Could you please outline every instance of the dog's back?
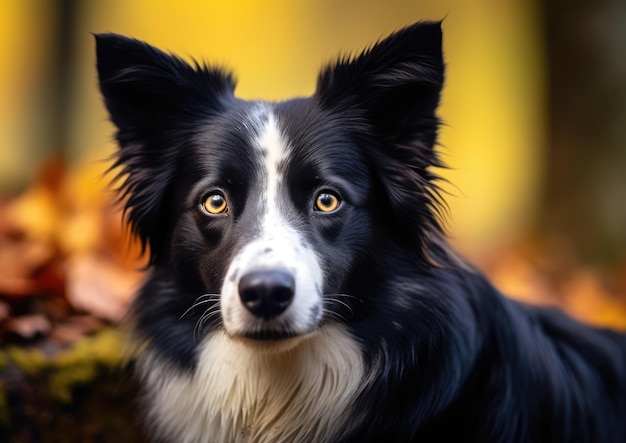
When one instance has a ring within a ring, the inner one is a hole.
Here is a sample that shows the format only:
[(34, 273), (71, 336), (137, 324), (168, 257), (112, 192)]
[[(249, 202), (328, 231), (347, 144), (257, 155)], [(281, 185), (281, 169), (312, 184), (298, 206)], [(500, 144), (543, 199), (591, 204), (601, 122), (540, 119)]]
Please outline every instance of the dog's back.
[(475, 307), (481, 327), (482, 346), (471, 373), (465, 381), (461, 393), (448, 410), (435, 419), (425, 430), (426, 441), (436, 441), (441, 436), (463, 437), (463, 441), (534, 442), (626, 442), (626, 336), (611, 330), (592, 329), (573, 320), (559, 310), (526, 306), (505, 298), (483, 281), (478, 288)]

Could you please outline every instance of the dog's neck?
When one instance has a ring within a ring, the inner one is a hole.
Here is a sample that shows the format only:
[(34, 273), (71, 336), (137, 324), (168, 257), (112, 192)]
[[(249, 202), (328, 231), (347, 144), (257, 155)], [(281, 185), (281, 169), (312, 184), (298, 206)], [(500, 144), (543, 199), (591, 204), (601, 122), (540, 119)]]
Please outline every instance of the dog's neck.
[[(190, 442), (315, 442), (332, 440), (356, 424), (353, 415), (349, 413), (353, 401), (366, 384), (364, 366), (359, 346), (344, 328), (337, 324), (328, 324), (291, 349), (274, 352), (267, 348), (260, 350), (232, 339), (222, 332), (214, 332), (202, 344), (196, 369), (190, 373), (178, 372), (177, 376), (171, 378), (171, 368), (165, 376), (157, 356), (148, 351), (142, 358), (139, 369), (145, 381), (151, 407), (150, 415), (157, 430), (177, 430), (180, 434), (169, 436), (178, 441)], [(352, 417), (351, 422), (346, 422), (346, 417)]]

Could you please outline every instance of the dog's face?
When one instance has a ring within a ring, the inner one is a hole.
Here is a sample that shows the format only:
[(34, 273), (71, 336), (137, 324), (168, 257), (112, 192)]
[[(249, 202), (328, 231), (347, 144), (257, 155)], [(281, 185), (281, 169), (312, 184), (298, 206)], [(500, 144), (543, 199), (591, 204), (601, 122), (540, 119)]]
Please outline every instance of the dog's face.
[(151, 262), (156, 274), (166, 274), (180, 291), (169, 291), (168, 316), (208, 329), (223, 327), (229, 336), (251, 343), (294, 343), (318, 329), (329, 318), (345, 319), (346, 311), (352, 315), (369, 301), (350, 296), (354, 287), (375, 279), (377, 254), (393, 239), (402, 238), (401, 244), (425, 266), (429, 263), (428, 237), (440, 229), (437, 219), (437, 192), (431, 167), (440, 165), (434, 150), (438, 122), (435, 113), (443, 80), (440, 24), (423, 22), (398, 32), (352, 60), (342, 60), (320, 72), (316, 93), (311, 97), (276, 103), (242, 101), (233, 96), (234, 80), (221, 70), (190, 64), (138, 41), (114, 35), (98, 35), (98, 67), (101, 89), (111, 118), (118, 129), (117, 138), (120, 148), (117, 158), (122, 197), (126, 199), (127, 218), (135, 234), (150, 248)]
[[(190, 134), (187, 142), (189, 159), (182, 162), (181, 171), (188, 181), (173, 188), (184, 203), (175, 210), (181, 214), (173, 224), (172, 254), (179, 266), (193, 267), (209, 293), (218, 294), (223, 326), (230, 335), (260, 340), (274, 340), (303, 336), (317, 329), (325, 313), (324, 300), (336, 300), (356, 249), (362, 247), (368, 236), (367, 198), (369, 194), (369, 173), (366, 163), (350, 145), (354, 143), (339, 124), (304, 100), (275, 104), (236, 102), (217, 119), (210, 119)], [(324, 135), (331, 127), (333, 136)]]

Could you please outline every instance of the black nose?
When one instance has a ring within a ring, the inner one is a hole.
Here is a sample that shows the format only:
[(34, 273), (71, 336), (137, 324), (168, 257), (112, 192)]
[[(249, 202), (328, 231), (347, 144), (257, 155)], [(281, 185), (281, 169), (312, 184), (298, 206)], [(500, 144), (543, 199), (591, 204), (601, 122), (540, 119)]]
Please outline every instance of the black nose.
[(295, 288), (295, 281), (293, 275), (285, 270), (275, 269), (269, 270), (259, 270), (250, 272), (241, 277), (239, 284), (239, 292), (240, 298), (245, 307), (255, 316), (265, 318), (266, 320), (277, 316), (286, 310), (293, 300)]

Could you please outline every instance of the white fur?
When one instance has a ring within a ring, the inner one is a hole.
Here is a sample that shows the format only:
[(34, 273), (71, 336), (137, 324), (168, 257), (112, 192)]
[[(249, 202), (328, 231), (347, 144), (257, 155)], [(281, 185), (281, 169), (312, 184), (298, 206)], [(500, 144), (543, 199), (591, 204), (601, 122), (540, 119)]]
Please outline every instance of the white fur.
[(229, 337), (222, 331), (211, 333), (201, 345), (197, 369), (192, 373), (186, 373), (165, 364), (155, 354), (147, 353), (141, 359), (140, 369), (147, 391), (149, 408), (148, 415), (156, 430), (155, 435), (169, 441), (185, 443), (239, 443), (324, 442), (331, 441), (358, 424), (361, 414), (353, 409), (355, 398), (367, 383), (363, 362), (359, 346), (342, 325), (327, 324), (293, 348), (283, 352), (262, 352)]
[[(221, 292), (221, 311), (225, 329), (231, 335), (243, 335), (263, 329), (287, 329), (293, 333), (304, 334), (312, 332), (316, 327), (322, 315), (322, 295), (320, 291), (323, 286), (321, 269), (317, 256), (302, 234), (295, 229), (286, 219), (281, 210), (287, 203), (281, 200), (288, 194), (280, 191), (284, 184), (279, 165), (289, 153), (289, 146), (281, 132), (275, 117), (268, 108), (256, 109), (249, 118), (256, 125), (262, 124), (255, 141), (256, 147), (264, 167), (259, 183), (262, 188), (262, 217), (260, 221), (260, 234), (244, 246), (233, 259), (226, 274)], [(283, 314), (269, 321), (255, 317), (241, 303), (238, 290), (238, 282), (245, 273), (253, 270), (277, 268), (289, 271), (295, 277), (295, 293), (293, 302)]]

